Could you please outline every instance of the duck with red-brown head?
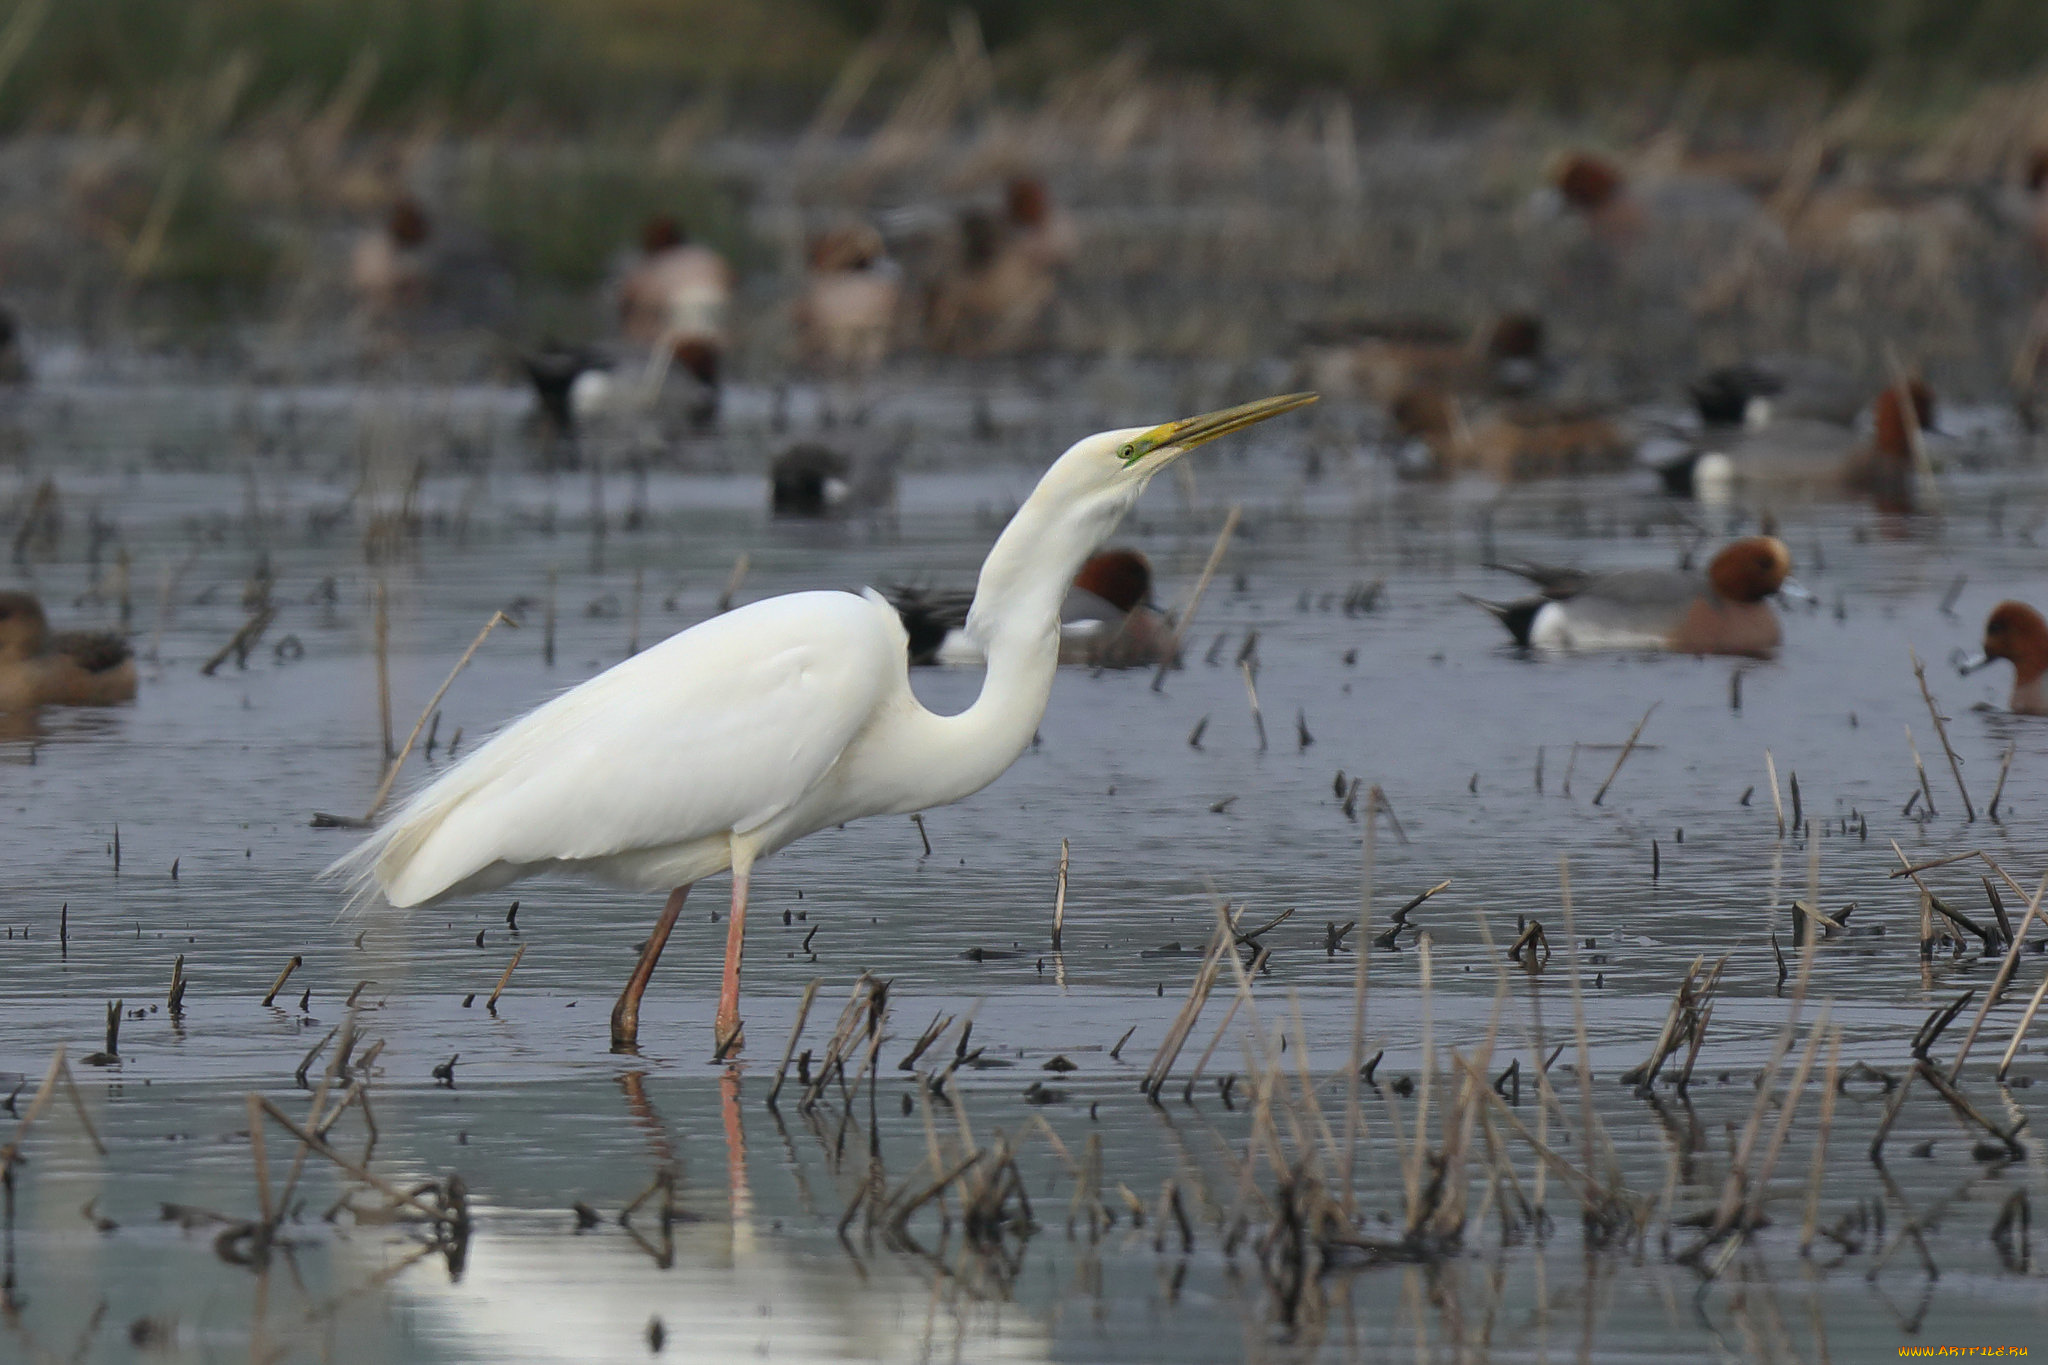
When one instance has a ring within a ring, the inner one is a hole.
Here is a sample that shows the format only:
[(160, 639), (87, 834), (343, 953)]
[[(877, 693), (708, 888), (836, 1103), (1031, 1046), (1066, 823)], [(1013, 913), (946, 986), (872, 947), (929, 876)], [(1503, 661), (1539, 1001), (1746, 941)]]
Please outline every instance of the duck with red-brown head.
[(1995, 607), (1986, 621), (1981, 653), (1974, 658), (1957, 660), (1958, 671), (1966, 675), (2001, 659), (2012, 662), (2016, 674), (2008, 705), (2013, 713), (2029, 715), (2048, 715), (2048, 689), (2044, 689), (2044, 678), (2048, 678), (2048, 621), (2031, 605), (2008, 599)]
[(898, 310), (902, 278), (878, 231), (866, 222), (830, 228), (811, 238), (803, 292), (797, 301), (795, 318), (799, 349), (807, 365), (827, 373), (864, 374), (876, 369), (887, 356)]
[(1585, 220), (1598, 237), (1619, 244), (1631, 240), (1643, 229), (1643, 209), (1630, 193), (1627, 177), (1618, 165), (1597, 153), (1576, 150), (1559, 160), (1551, 182), (1565, 205)]
[(652, 352), (657, 364), (677, 367), (695, 379), (702, 397), (691, 413), (702, 424), (716, 415), (734, 279), (730, 266), (717, 251), (692, 241), (680, 219), (666, 213), (649, 219), (641, 230), (641, 257), (626, 273), (618, 286), (617, 301), (622, 332), (627, 340)]
[(101, 706), (132, 700), (137, 688), (136, 668), (126, 642), (115, 634), (85, 632), (51, 633), (41, 603), (31, 594), (16, 591), (0, 592), (0, 712), (21, 711), (44, 705)]
[(1808, 597), (1790, 577), (1793, 562), (1788, 548), (1774, 536), (1752, 536), (1733, 541), (1716, 554), (1705, 571), (1640, 569), (1589, 571), (1527, 563), (1502, 563), (1491, 566), (1519, 574), (1538, 586), (1539, 595), (1503, 604), (1468, 598), (1492, 612), (1523, 647), (1554, 651), (1647, 650), (1702, 655), (1771, 656), (1781, 643), (1782, 627), (1769, 599), (1778, 596)]
[(981, 354), (1011, 352), (1043, 340), (1046, 319), (1057, 296), (1060, 277), (1077, 253), (1078, 238), (1070, 217), (1059, 208), (1042, 178), (1021, 174), (1006, 182), (999, 211), (973, 205), (961, 212), (949, 267), (933, 288), (928, 305), (927, 328), (932, 344), (939, 349)]
[[(1172, 661), (1179, 641), (1171, 625), (1150, 601), (1152, 571), (1144, 554), (1124, 547), (1099, 551), (1083, 564), (1061, 606), (1059, 659), (1062, 664), (1104, 668), (1148, 667)], [(912, 663), (970, 667), (984, 662), (980, 647), (964, 629), (971, 593), (898, 587), (885, 592), (905, 623)]]
[(433, 226), (422, 204), (410, 194), (401, 194), (393, 200), (382, 224), (359, 234), (350, 258), (350, 278), (361, 308), (372, 320), (387, 321), (420, 307), (426, 300), (431, 274), (429, 255)]

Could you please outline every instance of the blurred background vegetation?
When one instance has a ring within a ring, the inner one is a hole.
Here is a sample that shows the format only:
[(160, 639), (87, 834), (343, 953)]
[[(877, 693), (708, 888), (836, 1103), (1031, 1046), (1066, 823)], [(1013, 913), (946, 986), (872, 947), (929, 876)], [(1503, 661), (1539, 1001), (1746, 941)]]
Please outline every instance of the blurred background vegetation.
[(1137, 43), (1162, 73), (1201, 73), (1251, 95), (1281, 100), (1318, 88), (1444, 104), (1537, 103), (1566, 110), (1593, 99), (1708, 81), (1721, 99), (1751, 103), (1880, 88), (1894, 104), (1953, 104), (1985, 81), (2017, 75), (2048, 60), (2048, 3), (2038, 0), (986, 0), (957, 6), (938, 0), (140, 0), (0, 0), (0, 129), (99, 127), (162, 116), (181, 88), (238, 60), (249, 67), (237, 117), (319, 105), (353, 81), (360, 86), (360, 118), (375, 127), (435, 120), (461, 126), (513, 124), (568, 131), (711, 99), (732, 117), (769, 126), (799, 124), (864, 44), (878, 64), (877, 94), (908, 82), (932, 53), (954, 39), (962, 10), (975, 16), (1004, 92), (1028, 99), (1074, 66)]

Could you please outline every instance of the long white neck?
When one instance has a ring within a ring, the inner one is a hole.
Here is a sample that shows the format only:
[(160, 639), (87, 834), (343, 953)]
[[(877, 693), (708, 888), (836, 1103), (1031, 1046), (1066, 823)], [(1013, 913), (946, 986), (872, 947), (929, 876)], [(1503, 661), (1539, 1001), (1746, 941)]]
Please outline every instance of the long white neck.
[(1114, 527), (1138, 492), (1078, 510), (1041, 486), (1006, 526), (984, 562), (966, 627), (985, 652), (986, 674), (976, 702), (957, 715), (943, 716), (919, 709), (904, 738), (917, 760), (909, 766), (921, 774), (920, 798), (905, 811), (958, 800), (981, 789), (1006, 770), (1031, 742), (1047, 705), (1058, 663), (1060, 607), (1076, 573)]

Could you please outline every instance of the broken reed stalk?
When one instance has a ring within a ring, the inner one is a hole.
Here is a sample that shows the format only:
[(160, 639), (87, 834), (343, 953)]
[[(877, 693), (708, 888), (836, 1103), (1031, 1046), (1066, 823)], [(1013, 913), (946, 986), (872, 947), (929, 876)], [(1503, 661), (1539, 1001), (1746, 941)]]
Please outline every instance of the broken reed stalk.
[(1947, 1080), (1952, 1083), (1957, 1079), (1984, 1021), (1992, 1007), (1999, 999), (2017, 967), (2019, 955), (2025, 945), (2025, 936), (2039, 912), (2044, 894), (2048, 894), (2048, 874), (2044, 874), (2009, 945), (1992, 983), (1969, 1027), (1948, 1072)]
[(96, 1153), (104, 1156), (107, 1150), (96, 1133), (66, 1059), (66, 1046), (60, 1043), (54, 1051), (50, 1065), (27, 1110), (17, 1124), (13, 1138), (0, 1151), (0, 1182), (6, 1182), (11, 1190), (13, 1169), (20, 1161), (21, 1146), (34, 1123), (38, 1120), (54, 1097), (59, 1081), (64, 1084), (81, 1124)]
[(797, 1005), (797, 1019), (788, 1031), (788, 1042), (782, 1045), (782, 1063), (774, 1069), (774, 1085), (768, 1089), (768, 1107), (774, 1107), (774, 1100), (782, 1091), (782, 1083), (788, 1074), (788, 1062), (797, 1052), (797, 1040), (803, 1037), (803, 1022), (811, 1016), (811, 1001), (817, 998), (817, 988), (826, 982), (824, 976), (812, 976), (811, 983), (803, 989), (803, 1001)]
[(388, 687), (380, 649), (380, 691), (383, 695), (383, 708), (388, 766), (384, 777), (363, 819), (366, 824), (375, 818), (387, 800), (406, 759), (412, 751), (421, 733), (453, 683), (497, 625), (502, 623), (516, 629), (518, 625), (501, 611), (495, 611), (422, 710), (403, 747), (392, 758), (390, 746), (390, 721)]
[(1151, 685), (1154, 691), (1161, 689), (1166, 674), (1178, 660), (1183, 642), (1209, 583), (1235, 531), (1241, 516), (1241, 505), (1233, 504), (1228, 510), (1223, 524), (1186, 607), (1175, 620), (1172, 646), (1158, 667)]
[(1357, 1143), (1364, 1125), (1359, 1093), (1363, 1070), (1366, 1029), (1368, 975), (1371, 947), (1371, 922), (1375, 859), (1376, 808), (1382, 794), (1376, 783), (1371, 789), (1366, 819), (1363, 823), (1358, 942), (1356, 954), (1345, 1111), (1345, 1143), (1343, 1185), (1348, 1210), (1354, 1197)]
[(1996, 1074), (1997, 1079), (2001, 1082), (2005, 1080), (2018, 1049), (2048, 994), (2048, 975), (2044, 977), (2015, 1027), (2011, 1038), (2001, 1058)]
[(1987, 810), (1987, 817), (1996, 823), (1998, 819), (1998, 812), (2002, 794), (2016, 749), (2016, 742), (2009, 744), (2002, 761), (1999, 777)]
[(248, 1135), (262, 1227), (266, 1229), (274, 1227), (277, 1221), (269, 1173), (259, 1096), (251, 1091), (246, 1097)]
[(1928, 814), (1931, 818), (1937, 813), (1929, 782), (1921, 756), (1909, 725), (1904, 725), (1904, 731), (1912, 754), (1920, 791)]
[(383, 756), (388, 764), (396, 752), (394, 743), (389, 668), (389, 628), (388, 595), (384, 581), (380, 577), (373, 587), (373, 637), (379, 713)]
[(555, 662), (555, 646), (556, 640), (558, 568), (550, 564), (547, 575), (543, 612), (543, 664), (552, 667)]
[[(1960, 769), (1960, 762), (1946, 733), (1945, 722), (1937, 707), (1926, 679), (1924, 665), (1915, 651), (1909, 647), (1909, 654), (1917, 681), (1937, 736), (1942, 746), (1966, 811), (1966, 823), (1974, 823), (1976, 816), (1973, 804), (1966, 789)], [(1909, 421), (1908, 426), (1918, 426), (1915, 422)]]
[(637, 567), (634, 572), (630, 601), (627, 657), (636, 656), (640, 651), (640, 629), (644, 582), (644, 569)]
[(1653, 703), (1638, 722), (1622, 749), (1614, 766), (1592, 800), (1593, 806), (1600, 806), (1606, 793), (1635, 747), (1642, 731), (1648, 720), (1657, 708), (1658, 703)]
[(276, 978), (261, 1002), (264, 1007), (270, 1007), (295, 970), (302, 966), (302, 956), (295, 954), (288, 962)]
[(731, 610), (733, 600), (745, 579), (750, 567), (750, 552), (743, 551), (737, 556), (727, 583), (717, 603), (717, 614), (723, 614)]
[(1744, 1227), (1756, 1226), (1761, 1217), (1763, 1205), (1768, 1186), (1819, 1053), (1821, 1043), (1828, 1031), (1830, 1005), (1823, 1003), (1820, 1016), (1810, 1028), (1807, 1046), (1784, 1098), (1780, 1104), (1777, 1119), (1760, 1168), (1753, 1178), (1745, 1177), (1749, 1188), (1745, 1208)]
[(1069, 865), (1069, 844), (1067, 839), (1061, 838), (1051, 945), (1055, 953), (1061, 951)]
[(396, 1204), (401, 1204), (439, 1223), (452, 1225), (458, 1222), (454, 1214), (427, 1204), (415, 1195), (342, 1155), (317, 1136), (288, 1117), (270, 1101), (260, 1096), (253, 1096), (266, 1115), (298, 1140), (305, 1149), (324, 1158), (361, 1183), (374, 1187)]
[(517, 949), (487, 999), (487, 1011), (494, 1012), (495, 1007), (527, 949), (527, 944), (522, 943)]
[(1225, 927), (1216, 934), (1193, 981), (1187, 998), (1171, 1025), (1141, 1083), (1141, 1092), (1155, 1100), (1196, 1022), (1221, 970), (1222, 957), (1227, 953), (1234, 957), (1234, 937)]
[(1258, 738), (1258, 751), (1264, 753), (1268, 747), (1266, 731), (1256, 688), (1254, 675), (1249, 660), (1241, 660), (1239, 665), (1247, 693), (1252, 718), (1254, 722)]
[(1777, 824), (1778, 836), (1782, 839), (1786, 832), (1786, 821), (1772, 752), (1768, 747), (1765, 751), (1767, 772)]

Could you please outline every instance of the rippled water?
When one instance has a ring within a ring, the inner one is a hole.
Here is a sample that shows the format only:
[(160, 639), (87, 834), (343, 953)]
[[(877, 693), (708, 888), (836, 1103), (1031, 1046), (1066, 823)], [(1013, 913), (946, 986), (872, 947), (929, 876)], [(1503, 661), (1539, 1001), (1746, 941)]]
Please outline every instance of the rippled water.
[[(1889, 845), (1918, 860), (1982, 847), (2025, 885), (2047, 868), (2048, 724), (1970, 708), (2002, 698), (2003, 668), (1960, 680), (1945, 664), (1999, 598), (2048, 599), (2048, 568), (2028, 529), (2048, 514), (2048, 482), (2012, 465), (1951, 477), (1942, 528), (1891, 526), (1847, 505), (1806, 510), (1780, 526), (1821, 604), (1791, 613), (1780, 660), (1742, 668), (1736, 709), (1729, 661), (1521, 658), (1459, 593), (1508, 595), (1486, 551), (1603, 565), (1671, 563), (1677, 510), (1629, 479), (1510, 491), (1396, 485), (1331, 434), (1276, 429), (1191, 459), (1192, 482), (1159, 484), (1119, 538), (1152, 556), (1165, 604), (1188, 593), (1230, 503), (1245, 521), (1200, 611), (1188, 668), (1171, 675), (1063, 673), (1034, 747), (991, 789), (923, 821), (875, 820), (808, 838), (757, 870), (748, 971), (750, 1059), (734, 1081), (707, 1064), (725, 884), (694, 897), (643, 1009), (643, 1057), (607, 1053), (604, 1015), (658, 906), (644, 898), (552, 879), (436, 910), (343, 917), (341, 892), (314, 877), (357, 836), (308, 826), (312, 811), (361, 813), (382, 770), (369, 597), (380, 576), (391, 598), (391, 681), (399, 736), (492, 611), (519, 602), (524, 629), (494, 633), (447, 695), (428, 772), (508, 716), (625, 656), (637, 594), (643, 644), (710, 614), (745, 552), (739, 596), (893, 581), (967, 584), (1002, 518), (1091, 414), (1011, 394), (996, 441), (967, 439), (959, 394), (917, 394), (849, 440), (903, 440), (911, 452), (894, 525), (771, 525), (758, 472), (766, 396), (736, 402), (733, 439), (693, 451), (691, 470), (601, 476), (597, 538), (590, 475), (521, 473), (505, 394), (440, 395), (393, 441), (434, 442), (418, 532), (378, 569), (365, 564), (364, 517), (405, 483), (374, 451), (363, 496), (350, 395), (140, 399), (79, 392), (24, 416), (28, 469), (57, 476), (68, 530), (23, 576), (65, 620), (114, 619), (116, 593), (94, 596), (90, 519), (114, 524), (132, 561), (133, 630), (154, 657), (133, 707), (9, 719), (0, 747), (6, 845), (0, 885), (0, 1071), (38, 1080), (55, 1043), (92, 1052), (112, 998), (150, 1012), (123, 1025), (118, 1068), (76, 1067), (105, 1157), (62, 1105), (37, 1129), (18, 1177), (6, 1333), (25, 1359), (127, 1359), (135, 1338), (201, 1359), (644, 1360), (658, 1318), (669, 1358), (1186, 1360), (1379, 1354), (1856, 1356), (1906, 1343), (2028, 1343), (2047, 1319), (2037, 1273), (2004, 1266), (1984, 1234), (2012, 1189), (2044, 1193), (2040, 1144), (2011, 1166), (1971, 1161), (1973, 1137), (1923, 1093), (1901, 1113), (1886, 1174), (1863, 1159), (1881, 1099), (1845, 1097), (1822, 1203), (1827, 1222), (1872, 1201), (1944, 1210), (1927, 1241), (1943, 1275), (1928, 1282), (1910, 1246), (1867, 1283), (1877, 1244), (1829, 1269), (1795, 1251), (1811, 1137), (1804, 1119), (1780, 1166), (1774, 1223), (1709, 1286), (1659, 1254), (1582, 1256), (1569, 1199), (1552, 1187), (1553, 1241), (1504, 1247), (1488, 1222), (1452, 1264), (1326, 1276), (1314, 1320), (1285, 1332), (1252, 1253), (1222, 1247), (1248, 1120), (1205, 1080), (1194, 1104), (1149, 1105), (1136, 1091), (1226, 897), (1257, 923), (1290, 908), (1253, 996), (1261, 1025), (1300, 1027), (1315, 1074), (1344, 1072), (1355, 960), (1324, 941), (1358, 906), (1362, 832), (1335, 792), (1338, 771), (1384, 787), (1406, 840), (1378, 827), (1377, 913), (1449, 878), (1414, 920), (1433, 937), (1429, 995), (1412, 935), (1373, 961), (1368, 1032), (1385, 1080), (1421, 1067), (1425, 1017), (1438, 1050), (1479, 1044), (1517, 917), (1541, 918), (1564, 947), (1559, 859), (1567, 856), (1595, 1094), (1629, 1186), (1655, 1194), (1687, 1129), (1701, 1136), (1676, 1185), (1679, 1211), (1711, 1204), (1787, 1008), (1772, 950), (1810, 881), (1862, 931), (1818, 954), (1807, 1018), (1826, 1001), (1851, 1060), (1897, 1069), (1925, 1011), (1991, 975), (1973, 956), (1920, 963), (1917, 900)], [(478, 1223), (460, 1274), (398, 1229), (319, 1221), (341, 1187), (313, 1170), (291, 1250), (259, 1275), (216, 1258), (209, 1232), (157, 1221), (161, 1201), (253, 1214), (245, 1092), (304, 1112), (291, 1075), (364, 981), (379, 1169), (400, 1180), (461, 1173)], [(1021, 1162), (1043, 1231), (992, 1259), (931, 1234), (923, 1255), (838, 1223), (876, 1147), (893, 1190), (926, 1158), (925, 1108), (896, 1060), (935, 1014), (970, 1014), (990, 1068), (957, 1073), (972, 1131), (1032, 1135)], [(761, 1100), (805, 982), (823, 979), (810, 1046), (865, 969), (894, 982), (874, 1113), (770, 1111)], [(1194, 1192), (1194, 1250), (1121, 1224), (1098, 1244), (1065, 1231), (1071, 1180), (1036, 1119), (1073, 1151), (1100, 1135), (1107, 1181), (1155, 1207), (1165, 1178)], [(1730, 955), (1691, 1104), (1636, 1100), (1612, 1078), (1647, 1054), (1686, 966)], [(1515, 972), (1498, 1048), (1524, 1059), (1569, 1038), (1572, 1000), (1562, 959), (1538, 977)], [(2000, 1123), (2030, 1113), (2031, 1090), (1994, 1086), (1988, 1071), (2042, 970), (2030, 953), (1964, 1078)], [(260, 556), (279, 614), (243, 668), (199, 669), (234, 632)], [(1397, 1097), (1368, 1100), (1365, 1187), (1398, 1213)], [(645, 1213), (630, 1234), (611, 1219), (670, 1160), (683, 1170), (672, 1256)], [(1924, 658), (1981, 817), (1966, 825), (1908, 661)], [(1812, 837), (1777, 837), (1764, 753), (1797, 781)], [(1939, 869), (1929, 881), (1969, 914), (1985, 914), (1978, 865)], [(934, 707), (966, 705), (978, 678), (931, 672), (916, 683)], [(1061, 839), (1071, 848), (1064, 953), (1047, 941)], [(1937, 819), (1902, 813), (1917, 785), (1904, 726), (1928, 758)], [(180, 1021), (158, 1008), (180, 953), (190, 981)], [(1238, 661), (1254, 631), (1262, 748)], [(1207, 1066), (1212, 1078), (1248, 1070), (1233, 1032)], [(495, 1015), (481, 1001), (519, 946), (526, 952)], [(1621, 743), (1654, 704), (1638, 746), (1594, 806)], [(304, 961), (274, 1009), (256, 1003), (292, 954)], [(550, 574), (558, 613), (555, 664), (541, 658)], [(1183, 1076), (1223, 1015), (1214, 1001), (1180, 1065)], [(1371, 612), (1344, 609), (1354, 586), (1384, 581)], [(1981, 815), (2010, 746), (1999, 824)], [(575, 1200), (607, 1216), (576, 1234)], [(1740, 519), (1699, 513), (1713, 541)]]

